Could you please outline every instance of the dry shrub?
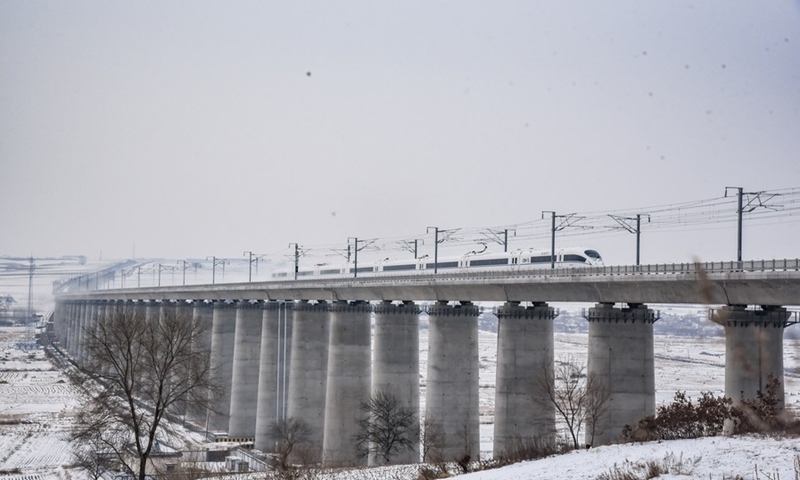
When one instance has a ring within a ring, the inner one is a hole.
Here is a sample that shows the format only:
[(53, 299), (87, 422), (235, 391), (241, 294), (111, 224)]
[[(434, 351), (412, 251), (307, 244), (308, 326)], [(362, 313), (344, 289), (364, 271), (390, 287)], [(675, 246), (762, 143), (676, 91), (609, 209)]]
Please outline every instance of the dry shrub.
[(523, 461), (539, 459), (549, 456), (556, 453), (566, 453), (559, 450), (550, 442), (545, 441), (539, 438), (519, 438), (497, 455), (494, 461), (498, 467)]
[(735, 418), (735, 410), (730, 399), (723, 396), (717, 397), (710, 392), (702, 392), (701, 396), (696, 405), (686, 396), (685, 392), (677, 391), (671, 404), (659, 406), (655, 416), (648, 416), (641, 420), (636, 427), (626, 425), (622, 433), (622, 438), (626, 441), (644, 441), (695, 438), (706, 436), (715, 436), (722, 433), (724, 423), (726, 419)]
[(780, 381), (770, 373), (768, 377), (765, 392), (758, 391), (755, 399), (741, 398), (739, 406), (735, 408), (736, 433), (780, 433), (796, 435), (800, 434), (800, 421), (783, 408), (783, 400), (780, 395)]
[(420, 467), (419, 473), (415, 480), (433, 480), (451, 477), (445, 464), (441, 463), (434, 465), (424, 465)]
[(734, 406), (730, 398), (722, 396), (716, 398), (711, 392), (703, 392), (696, 405), (682, 392), (676, 392), (673, 402), (659, 407), (656, 415), (645, 417), (634, 427), (626, 425), (621, 435), (625, 442), (679, 439), (721, 435), (725, 421), (733, 421), (733, 433), (767, 433), (800, 434), (800, 421), (782, 408), (783, 400), (780, 396), (780, 383), (774, 376), (769, 375), (765, 391), (758, 391), (755, 399), (741, 398), (739, 405)]
[(647, 480), (660, 477), (664, 475), (690, 476), (694, 467), (701, 461), (702, 457), (697, 457), (684, 461), (683, 456), (675, 457), (672, 453), (668, 453), (662, 460), (652, 460), (636, 462), (625, 461), (620, 465), (615, 464), (614, 467), (598, 476), (598, 480)]
[[(658, 477), (662, 472), (657, 468), (658, 462), (636, 463), (632, 463), (626, 460), (622, 466), (615, 465), (606, 472), (600, 474), (596, 480), (643, 480)], [(650, 476), (654, 471), (659, 471), (655, 476)]]

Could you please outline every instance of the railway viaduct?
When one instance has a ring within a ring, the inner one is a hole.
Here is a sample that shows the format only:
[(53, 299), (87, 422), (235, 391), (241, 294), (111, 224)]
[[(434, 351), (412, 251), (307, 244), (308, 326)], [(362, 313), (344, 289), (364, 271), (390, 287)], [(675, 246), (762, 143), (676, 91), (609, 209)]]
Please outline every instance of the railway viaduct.
[[(673, 264), (410, 275), (83, 291), (58, 295), (54, 317), (55, 337), (75, 359), (84, 358), (83, 332), (118, 308), (139, 308), (148, 317), (157, 318), (164, 309), (173, 309), (207, 325), (211, 333), (208, 346), (219, 380), (227, 387), (213, 412), (193, 412), (190, 418), (211, 431), (227, 432), (230, 437), (254, 439), (256, 449), (269, 451), (268, 426), (286, 417), (303, 418), (313, 429), (312, 453), (327, 465), (354, 466), (368, 462), (356, 453), (354, 442), (361, 402), (377, 391), (390, 391), (406, 406), (420, 410), (418, 332), (421, 309), (429, 318), (429, 355), (424, 417), (442, 428), (444, 438), (437, 453), (446, 461), (468, 453), (474, 459), (479, 457), (478, 352), (478, 302), (499, 302), (495, 414), (494, 451), (499, 453), (520, 439), (545, 436), (554, 431), (555, 413), (547, 404), (541, 377), (553, 368), (553, 320), (556, 314), (548, 302), (590, 302), (596, 305), (589, 309), (588, 373), (596, 378), (609, 399), (597, 425), (585, 435), (596, 445), (613, 442), (623, 427), (655, 412), (653, 324), (658, 318), (648, 304), (705, 304), (714, 307), (709, 316), (725, 328), (726, 349), (725, 394), (733, 398), (754, 397), (771, 373), (783, 381), (783, 329), (798, 320), (786, 307), (800, 305), (800, 260)], [(393, 459), (397, 464), (420, 461), (418, 450)]]

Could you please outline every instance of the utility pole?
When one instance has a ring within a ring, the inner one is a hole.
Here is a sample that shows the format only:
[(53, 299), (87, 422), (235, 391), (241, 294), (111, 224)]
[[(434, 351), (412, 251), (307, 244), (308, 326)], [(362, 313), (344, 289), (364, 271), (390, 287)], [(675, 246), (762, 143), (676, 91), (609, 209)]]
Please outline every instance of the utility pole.
[[(438, 245), (452, 238), (454, 234), (461, 229), (450, 229), (448, 230), (440, 229), (437, 227), (427, 227), (426, 233), (430, 233), (433, 229), (434, 235), (434, 273), (438, 273)], [(445, 234), (440, 237), (440, 234)]]
[[(575, 217), (575, 214), (557, 215), (555, 211), (542, 211), (542, 219), (544, 219), (547, 213), (551, 214), (551, 269), (555, 269), (555, 233), (571, 226), (576, 222), (584, 218), (585, 217)], [(556, 219), (558, 218), (563, 219), (557, 227), (556, 223)]]
[[(742, 245), (743, 219), (743, 213), (750, 213), (759, 208), (764, 208), (770, 210), (777, 211), (785, 205), (777, 205), (767, 203), (781, 194), (770, 194), (764, 191), (754, 192), (743, 192), (743, 187), (726, 187), (725, 194), (726, 198), (729, 190), (736, 190), (738, 195), (737, 208), (738, 220), (737, 243), (737, 261), (741, 263), (743, 250)], [(745, 194), (748, 198), (745, 205), (744, 199)]]
[[(350, 240), (353, 240), (353, 247), (354, 269), (354, 278), (358, 277), (357, 276), (358, 268), (358, 251), (368, 247), (375, 243), (376, 239), (360, 240), (356, 237), (348, 237), (348, 261), (349, 263), (350, 244)], [(359, 243), (364, 245), (359, 249)]]
[(738, 219), (737, 238), (737, 262), (742, 262), (742, 244), (743, 222), (743, 187), (725, 187), (725, 197), (729, 196), (728, 195), (728, 190), (736, 190), (738, 195), (737, 210)]
[[(248, 268), (248, 283), (252, 282), (252, 267), (254, 260), (254, 255), (252, 251), (246, 251), (242, 254), (245, 255), (249, 255)], [(256, 261), (255, 259), (256, 262), (258, 257), (257, 257), (256, 255)]]
[(186, 274), (187, 264), (186, 260), (179, 260), (178, 263), (182, 263), (182, 285), (186, 286)]
[[(399, 242), (402, 249), (403, 249), (413, 254), (415, 259), (419, 258), (418, 257), (418, 246), (421, 240), (417, 239), (411, 240), (403, 240)], [(424, 244), (424, 241), (421, 242)]]
[[(290, 242), (289, 247), (294, 247), (294, 280), (297, 280), (299, 268), (299, 258), (300, 252), (299, 245), (296, 243), (291, 243)], [(349, 249), (349, 244), (348, 247)]]
[(354, 246), (353, 252), (354, 264), (354, 278), (357, 278), (358, 268), (358, 245), (359, 241), (357, 237), (348, 237), (348, 262), (350, 255), (350, 240), (353, 240)]
[(555, 226), (556, 218), (556, 211), (542, 211), (542, 220), (547, 212), (551, 214), (551, 269), (555, 269), (555, 238), (556, 224)]
[(32, 299), (33, 291), (33, 280), (35, 267), (34, 259), (31, 254), (29, 261), (29, 274), (28, 297), (28, 310), (27, 315), (29, 320), (33, 315), (33, 303)]
[(431, 229), (433, 229), (434, 233), (434, 274), (438, 273), (438, 255), (439, 233), (439, 227), (427, 227), (426, 233), (430, 233)]
[[(505, 229), (501, 231), (499, 230), (497, 231), (489, 229), (489, 231), (481, 232), (483, 236), (490, 240), (503, 246), (504, 252), (508, 252), (508, 243), (509, 231), (516, 235), (516, 229)], [(502, 234), (502, 240), (500, 235)]]
[[(641, 223), (641, 217), (646, 215), (648, 223), (650, 220), (650, 214), (636, 214), (635, 218), (633, 217), (622, 217), (614, 215), (608, 215), (614, 220), (624, 229), (630, 233), (636, 233), (636, 266), (640, 265), (640, 245)], [(635, 228), (628, 222), (632, 222), (635, 221)]]
[(212, 257), (206, 257), (206, 261), (210, 258), (212, 259), (212, 284), (215, 284), (215, 274), (217, 263), (217, 258), (214, 256), (210, 256)]

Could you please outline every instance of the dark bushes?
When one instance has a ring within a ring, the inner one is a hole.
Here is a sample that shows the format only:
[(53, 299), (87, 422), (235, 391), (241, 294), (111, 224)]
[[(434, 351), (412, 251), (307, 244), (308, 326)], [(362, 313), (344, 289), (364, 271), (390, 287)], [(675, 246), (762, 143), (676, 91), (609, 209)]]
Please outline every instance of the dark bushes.
[(623, 429), (622, 436), (624, 441), (640, 441), (665, 440), (719, 435), (722, 431), (726, 419), (732, 418), (734, 410), (731, 399), (724, 397), (716, 397), (710, 392), (702, 392), (701, 396), (696, 405), (686, 396), (685, 392), (678, 391), (675, 395), (673, 402), (659, 407), (655, 416), (648, 416), (641, 420), (636, 427), (627, 426)]
[(756, 399), (741, 398), (739, 404), (734, 406), (731, 399), (723, 396), (715, 397), (711, 392), (703, 392), (695, 405), (683, 392), (676, 392), (673, 403), (659, 407), (655, 416), (649, 416), (643, 419), (634, 427), (628, 425), (623, 429), (622, 436), (623, 441), (641, 441), (664, 440), (713, 436), (723, 433), (723, 428), (728, 426), (728, 433), (764, 433), (773, 432), (800, 433), (800, 422), (783, 409), (782, 400), (779, 393), (780, 382), (774, 376), (770, 375), (764, 392), (758, 391)]
[(800, 434), (800, 421), (783, 408), (783, 400), (780, 395), (780, 382), (773, 376), (769, 374), (765, 391), (757, 391), (757, 398), (753, 400), (742, 398), (739, 405), (736, 409), (737, 413), (736, 433), (765, 433), (778, 432)]

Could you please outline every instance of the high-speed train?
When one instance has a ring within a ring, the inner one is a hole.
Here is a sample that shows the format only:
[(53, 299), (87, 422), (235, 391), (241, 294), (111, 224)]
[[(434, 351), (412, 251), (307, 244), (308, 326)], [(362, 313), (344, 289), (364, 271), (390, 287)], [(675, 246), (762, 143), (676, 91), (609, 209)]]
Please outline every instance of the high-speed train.
[[(440, 272), (461, 272), (509, 269), (518, 270), (551, 268), (551, 254), (550, 250), (533, 249), (499, 253), (479, 252), (471, 252), (460, 257), (440, 257), (436, 263), (436, 270)], [(434, 258), (427, 255), (416, 259), (402, 260), (384, 260), (372, 262), (359, 263), (356, 272), (352, 263), (338, 265), (322, 264), (304, 268), (298, 268), (297, 278), (353, 276), (355, 272), (358, 276), (403, 275), (428, 272), (432, 273), (434, 269)], [(555, 256), (555, 267), (603, 266), (602, 258), (596, 250), (579, 247), (571, 247), (557, 250)], [(291, 279), (295, 276), (291, 270), (277, 270), (271, 275), (275, 279)]]

